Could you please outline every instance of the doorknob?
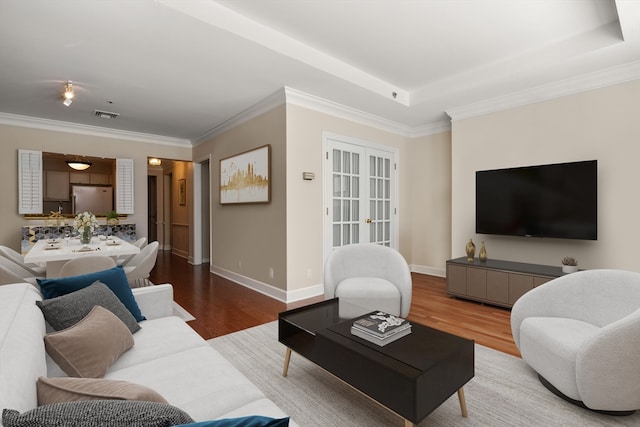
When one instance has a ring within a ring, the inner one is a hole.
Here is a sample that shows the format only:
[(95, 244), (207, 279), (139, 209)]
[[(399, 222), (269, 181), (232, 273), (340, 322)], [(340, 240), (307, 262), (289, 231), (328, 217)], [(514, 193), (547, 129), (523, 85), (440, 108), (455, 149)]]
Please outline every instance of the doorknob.
[(373, 221), (369, 218), (368, 218), (364, 221), (368, 224), (369, 224)]

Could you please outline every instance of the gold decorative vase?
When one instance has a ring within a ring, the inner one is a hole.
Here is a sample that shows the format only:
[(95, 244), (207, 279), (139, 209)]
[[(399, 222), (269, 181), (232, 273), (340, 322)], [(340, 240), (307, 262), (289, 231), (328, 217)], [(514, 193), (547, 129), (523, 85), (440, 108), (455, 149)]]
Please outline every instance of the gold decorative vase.
[(474, 243), (473, 242), (470, 238), (468, 243), (467, 243), (465, 248), (467, 256), (467, 261), (470, 262), (474, 262), (475, 252), (476, 248)]
[(486, 262), (487, 260), (487, 254), (484, 241), (482, 241), (480, 250), (479, 251), (479, 260), (482, 262)]

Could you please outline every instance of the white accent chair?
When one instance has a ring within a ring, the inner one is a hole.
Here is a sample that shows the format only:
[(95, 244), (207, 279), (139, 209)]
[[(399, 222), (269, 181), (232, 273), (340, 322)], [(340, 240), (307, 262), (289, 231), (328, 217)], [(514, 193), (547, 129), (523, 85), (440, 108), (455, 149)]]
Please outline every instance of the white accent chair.
[(32, 273), (32, 276), (41, 276), (45, 274), (46, 268), (37, 264), (29, 263), (24, 263), (24, 256), (20, 253), (6, 246), (0, 245), (0, 255), (10, 260), (19, 265), (24, 269)]
[(63, 264), (58, 275), (61, 277), (67, 277), (91, 273), (110, 269), (116, 266), (115, 260), (111, 257), (98, 255), (86, 255), (81, 257), (72, 259)]
[(555, 279), (528, 292), (518, 299), (512, 308), (511, 323), (513, 338), (523, 358), (538, 374), (542, 383), (554, 393), (573, 403), (593, 410), (622, 415), (640, 409), (640, 273), (617, 270), (588, 270), (569, 274)]
[[(380, 310), (396, 316), (405, 317), (409, 314), (412, 296), (412, 281), (409, 267), (406, 261), (398, 251), (386, 246), (366, 243), (348, 245), (335, 249), (329, 256), (325, 265), (324, 278), (325, 299), (337, 297), (352, 306), (368, 308), (372, 310)], [(362, 311), (344, 312), (341, 305), (341, 317), (352, 317), (362, 314)]]
[(155, 241), (145, 246), (140, 252), (132, 257), (124, 266), (124, 270), (127, 277), (132, 288), (153, 285), (148, 279), (151, 271), (155, 265), (159, 246), (159, 242)]

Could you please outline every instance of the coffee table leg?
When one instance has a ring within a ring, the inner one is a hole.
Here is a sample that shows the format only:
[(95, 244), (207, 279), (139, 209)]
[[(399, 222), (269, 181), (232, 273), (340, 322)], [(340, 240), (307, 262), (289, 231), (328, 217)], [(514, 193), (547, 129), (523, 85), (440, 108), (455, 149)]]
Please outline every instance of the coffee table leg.
[(286, 377), (288, 373), (288, 369), (291, 357), (292, 350), (289, 348), (286, 349), (284, 364), (282, 376)]
[(467, 418), (468, 415), (467, 410), (465, 397), (463, 388), (462, 387), (457, 391), (461, 409), (462, 417)]

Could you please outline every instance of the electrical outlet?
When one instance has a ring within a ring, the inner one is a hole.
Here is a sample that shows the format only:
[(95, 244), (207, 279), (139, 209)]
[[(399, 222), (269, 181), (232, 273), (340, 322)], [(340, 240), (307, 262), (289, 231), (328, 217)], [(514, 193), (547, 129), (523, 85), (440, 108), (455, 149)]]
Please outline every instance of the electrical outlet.
[(306, 271), (306, 273), (307, 279), (311, 279), (312, 277), (312, 269), (308, 268)]
[(238, 266), (238, 270), (241, 270), (242, 268), (242, 264), (241, 260), (238, 260), (237, 264)]
[(274, 278), (274, 270), (271, 266), (268, 271), (269, 274), (269, 278), (272, 279)]

